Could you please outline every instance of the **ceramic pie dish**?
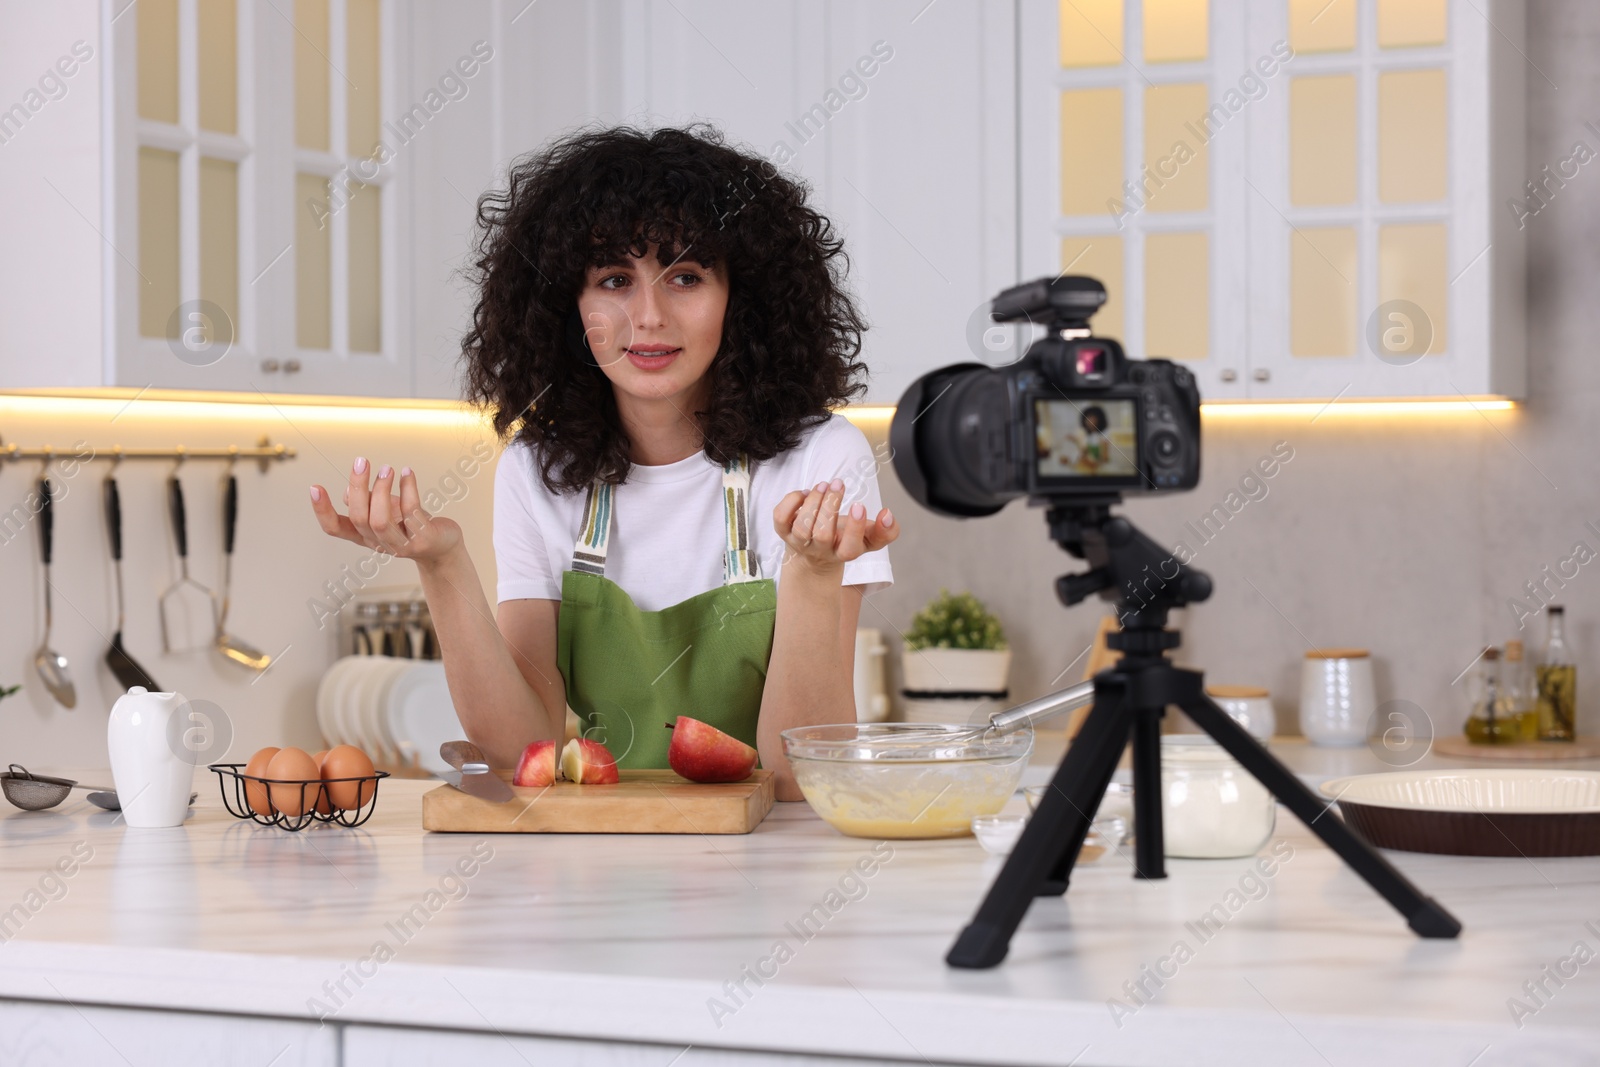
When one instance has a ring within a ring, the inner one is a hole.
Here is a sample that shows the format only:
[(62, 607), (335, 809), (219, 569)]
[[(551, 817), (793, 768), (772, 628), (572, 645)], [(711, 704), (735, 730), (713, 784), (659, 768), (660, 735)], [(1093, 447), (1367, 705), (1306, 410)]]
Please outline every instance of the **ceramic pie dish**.
[(1395, 772), (1337, 778), (1321, 784), (1321, 793), (1337, 802), (1344, 819), (1372, 845), (1389, 849), (1466, 856), (1543, 857), (1600, 855), (1600, 771), (1494, 768)]

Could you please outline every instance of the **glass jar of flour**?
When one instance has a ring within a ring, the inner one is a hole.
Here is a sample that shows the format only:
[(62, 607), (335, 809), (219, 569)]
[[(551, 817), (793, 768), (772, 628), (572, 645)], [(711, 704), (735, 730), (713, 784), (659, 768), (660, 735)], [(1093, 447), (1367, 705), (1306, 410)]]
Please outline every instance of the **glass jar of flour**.
[(1180, 858), (1230, 858), (1254, 855), (1270, 838), (1275, 826), (1276, 803), (1269, 791), (1208, 736), (1183, 734), (1162, 736), (1162, 801), (1165, 856)]

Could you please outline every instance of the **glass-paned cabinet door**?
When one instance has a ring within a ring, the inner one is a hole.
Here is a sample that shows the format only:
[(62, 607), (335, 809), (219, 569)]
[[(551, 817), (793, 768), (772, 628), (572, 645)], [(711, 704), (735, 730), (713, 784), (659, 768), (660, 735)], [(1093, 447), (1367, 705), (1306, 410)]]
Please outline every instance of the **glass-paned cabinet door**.
[(1251, 116), (1251, 353), (1254, 397), (1443, 397), (1521, 394), (1521, 344), (1511, 323), (1520, 324), (1521, 241), (1507, 226), (1505, 202), (1525, 164), (1521, 143), (1522, 71), (1506, 31), (1520, 36), (1521, 4), (1476, 6), (1467, 0), (1251, 0), (1250, 39), (1256, 49), (1285, 38), (1295, 53), (1281, 83)]
[(291, 207), (292, 303), (290, 347), (301, 370), (342, 390), (401, 396), (410, 390), (409, 369), (402, 364), (395, 265), (398, 248), (397, 164), (405, 148), (395, 131), (416, 120), (386, 108), (399, 19), (391, 4), (375, 0), (295, 0), (285, 7), (293, 22), (291, 77), (286, 81), (292, 98), (292, 179), (282, 187)]
[(242, 360), (254, 342), (258, 308), (241, 282), (253, 176), (258, 163), (254, 126), (241, 102), (250, 96), (242, 84), (241, 11), (238, 0), (142, 0), (112, 20), (113, 135), (110, 176), (115, 357), (112, 383), (131, 387), (198, 385), (203, 371), (227, 358)]
[(1246, 389), (1246, 193), (1247, 125), (1241, 115), (1265, 89), (1265, 76), (1251, 73), (1244, 51), (1244, 12), (1238, 5), (1198, 0), (1061, 0), (1055, 4), (1022, 4), (1018, 43), (1022, 53), (1020, 179), (1024, 278), (1065, 273), (1093, 275), (1107, 286), (1109, 301), (1092, 323), (1097, 332), (1119, 336), (1133, 358), (1163, 357), (1185, 362), (1202, 379), (1207, 397), (1243, 397)]
[(122, 386), (404, 396), (411, 392), (410, 368), (401, 358), (396, 261), (404, 243), (396, 194), (403, 142), (386, 126), (395, 92), (398, 42), (407, 12), (401, 0), (301, 0), (263, 6), (241, 0), (141, 0), (106, 19), (112, 46), (112, 148), (107, 183), (112, 207), (113, 383)]

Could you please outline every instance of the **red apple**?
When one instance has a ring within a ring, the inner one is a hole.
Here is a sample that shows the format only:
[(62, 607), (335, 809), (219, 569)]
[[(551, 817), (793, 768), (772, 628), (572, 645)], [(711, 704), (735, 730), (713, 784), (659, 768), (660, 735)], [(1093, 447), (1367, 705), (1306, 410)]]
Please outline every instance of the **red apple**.
[(574, 738), (567, 743), (561, 754), (560, 765), (562, 776), (572, 782), (584, 784), (615, 784), (619, 782), (619, 776), (614, 757), (604, 745), (592, 740), (583, 738)]
[(557, 772), (556, 742), (552, 740), (540, 740), (528, 744), (520, 758), (513, 779), (513, 786), (545, 788), (555, 783)]
[(692, 781), (706, 783), (742, 781), (750, 776), (758, 760), (757, 750), (726, 733), (699, 720), (680, 715), (671, 728), (673, 732), (668, 755), (668, 763), (676, 773)]

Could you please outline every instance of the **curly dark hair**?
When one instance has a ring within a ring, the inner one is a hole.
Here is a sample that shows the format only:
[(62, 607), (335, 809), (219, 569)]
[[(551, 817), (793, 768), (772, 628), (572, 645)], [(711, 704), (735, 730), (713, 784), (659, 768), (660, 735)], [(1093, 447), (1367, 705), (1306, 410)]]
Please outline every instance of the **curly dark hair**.
[(707, 410), (694, 412), (708, 458), (720, 463), (742, 452), (760, 461), (797, 446), (801, 431), (866, 390), (858, 357), (866, 324), (845, 285), (848, 258), (830, 221), (807, 204), (808, 187), (760, 157), (728, 146), (717, 129), (701, 122), (681, 129), (585, 128), (515, 161), (504, 190), (487, 192), (478, 200), (476, 260), (470, 275), (479, 289), (471, 328), (462, 343), (468, 397), (492, 413), (495, 432), (532, 446), (544, 484), (554, 493), (578, 491), (597, 478), (616, 485), (626, 479), (631, 455), (610, 382), (587, 349), (576, 304), (589, 268), (619, 261), (625, 251), (642, 257), (654, 243), (663, 268), (679, 256), (727, 273), (729, 291), (721, 344), (710, 365)]

